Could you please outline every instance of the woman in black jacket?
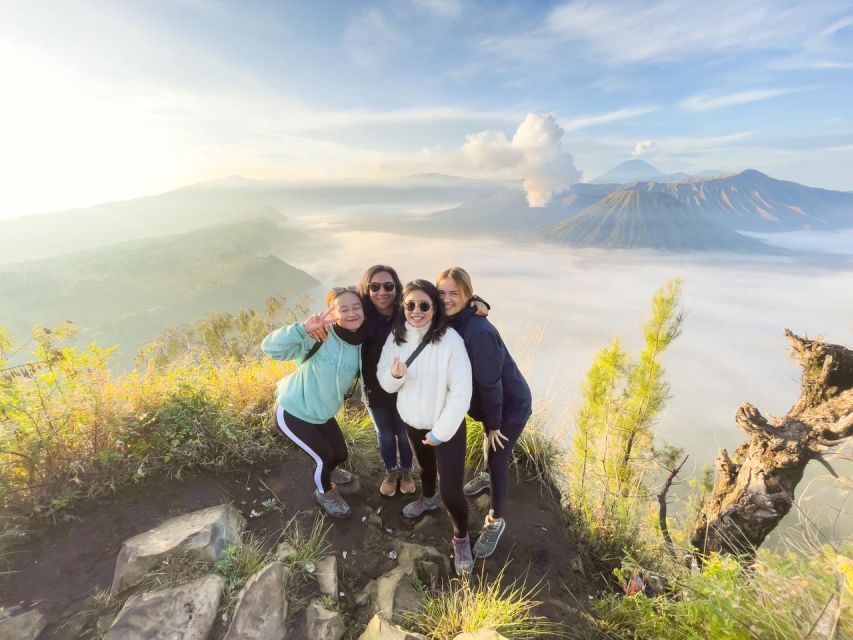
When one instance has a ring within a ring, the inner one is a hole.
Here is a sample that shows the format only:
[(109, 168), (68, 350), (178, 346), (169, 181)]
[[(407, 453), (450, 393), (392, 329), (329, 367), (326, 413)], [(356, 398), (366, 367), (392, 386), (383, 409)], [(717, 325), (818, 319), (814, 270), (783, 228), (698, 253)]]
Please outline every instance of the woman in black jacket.
[(491, 488), (491, 509), (486, 518), (483, 530), (473, 549), (475, 557), (483, 558), (492, 555), (506, 526), (503, 511), (508, 494), (508, 467), (514, 445), (532, 414), (532, 399), (529, 387), (493, 324), (484, 317), (477, 317), (468, 306), (473, 294), (473, 288), (469, 274), (462, 268), (454, 267), (441, 272), (436, 281), (441, 299), (452, 326), (463, 338), (472, 365), (473, 393), (469, 415), (484, 424), (484, 451), (489, 472), (483, 472), (466, 484), (464, 490), (466, 495), (473, 496), (487, 488)]

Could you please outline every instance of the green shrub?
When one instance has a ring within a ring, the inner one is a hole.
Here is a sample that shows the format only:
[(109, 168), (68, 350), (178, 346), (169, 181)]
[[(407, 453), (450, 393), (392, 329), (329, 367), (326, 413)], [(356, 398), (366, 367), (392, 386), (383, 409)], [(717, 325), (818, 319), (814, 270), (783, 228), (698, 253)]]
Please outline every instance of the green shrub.
[[(805, 638), (815, 629), (813, 637), (830, 637), (828, 631), (837, 623), (839, 639), (852, 632), (850, 597), (853, 593), (853, 564), (850, 560), (851, 546), (843, 553), (837, 553), (828, 546), (813, 550), (809, 553), (776, 553), (760, 550), (755, 565), (748, 567), (729, 556), (711, 556), (698, 573), (676, 566), (670, 567), (667, 576), (669, 589), (658, 597), (612, 595), (597, 602), (594, 608), (609, 636), (622, 639), (647, 638), (687, 639), (754, 638), (785, 640)], [(627, 561), (615, 574), (624, 584), (638, 566)]]
[(426, 592), (422, 609), (416, 612), (405, 613), (404, 618), (413, 629), (433, 640), (448, 640), (462, 633), (491, 628), (506, 637), (515, 640), (551, 637), (561, 637), (565, 635), (561, 626), (534, 613), (534, 609), (541, 603), (535, 599), (537, 588), (528, 589), (515, 583), (503, 585), (503, 570), (493, 579), (476, 582), (471, 578), (455, 579), (444, 589)]

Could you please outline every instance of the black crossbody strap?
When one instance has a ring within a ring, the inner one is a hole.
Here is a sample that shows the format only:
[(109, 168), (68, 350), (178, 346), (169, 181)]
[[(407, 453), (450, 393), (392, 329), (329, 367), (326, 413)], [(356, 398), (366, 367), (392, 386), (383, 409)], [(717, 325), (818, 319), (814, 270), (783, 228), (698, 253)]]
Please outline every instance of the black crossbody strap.
[(310, 358), (314, 356), (321, 347), (323, 343), (319, 341), (314, 344), (303, 359), (302, 362), (303, 363), (307, 362)]
[(426, 341), (422, 341), (417, 348), (409, 357), (405, 362), (407, 368), (411, 366), (411, 365), (424, 348), (426, 347), (427, 343)]

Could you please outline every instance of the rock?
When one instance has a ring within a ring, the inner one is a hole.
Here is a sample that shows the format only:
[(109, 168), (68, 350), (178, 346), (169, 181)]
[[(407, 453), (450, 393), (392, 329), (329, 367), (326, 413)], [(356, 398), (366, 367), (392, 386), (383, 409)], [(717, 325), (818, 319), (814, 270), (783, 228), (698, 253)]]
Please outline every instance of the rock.
[(23, 528), (17, 525), (14, 525), (4, 530), (0, 531), (0, 548), (4, 549), (9, 548), (26, 540), (28, 534)]
[(569, 562), (570, 568), (575, 572), (583, 574), (584, 570), (583, 562), (579, 555), (575, 555)]
[(314, 601), (308, 607), (306, 613), (306, 623), (307, 637), (311, 640), (340, 640), (346, 631), (342, 616), (339, 612), (329, 611), (319, 602)]
[(359, 593), (355, 598), (355, 602), (358, 606), (362, 606), (372, 601), (375, 601), (377, 596), (377, 582), (375, 579), (371, 579)]
[(275, 555), (275, 559), (281, 561), (286, 561), (298, 553), (295, 547), (293, 547), (288, 541), (282, 541), (277, 547)]
[(0, 607), (0, 638), (13, 640), (36, 640), (47, 625), (47, 621), (43, 614), (37, 609), (24, 610), (21, 606), (8, 608)]
[(315, 575), (318, 583), (321, 594), (334, 596), (337, 601), (338, 595), (338, 585), (337, 560), (335, 556), (328, 556), (317, 562)]
[(177, 587), (133, 595), (127, 602), (104, 637), (105, 640), (169, 640), (176, 638), (183, 640), (206, 640), (214, 624), (225, 583), (224, 576), (209, 574)]
[(491, 506), (491, 497), (488, 493), (484, 493), (475, 499), (475, 506), (480, 510), (485, 512), (490, 510)]
[(118, 556), (111, 591), (114, 596), (138, 584), (149, 570), (159, 565), (161, 561), (179, 552), (214, 563), (229, 545), (239, 543), (245, 521), (239, 511), (229, 505), (220, 505), (180, 516), (167, 521), (155, 528), (126, 540)]
[(467, 632), (456, 636), (453, 640), (507, 640), (506, 637), (491, 629), (481, 629), (475, 632)]
[(398, 567), (377, 579), (377, 593), (374, 610), (393, 622), (398, 623), (402, 621), (402, 613), (408, 611), (415, 611), (419, 609), (423, 598), (422, 594), (416, 589), (412, 581), (413, 573), (408, 572)]
[(436, 519), (427, 513), (413, 528), (413, 532), (416, 537), (423, 538), (428, 536), (436, 532)]
[(374, 612), (382, 615), (393, 623), (399, 623), (402, 619), (400, 614), (405, 611), (414, 611), (420, 608), (423, 598), (422, 593), (415, 587), (414, 580), (417, 579), (425, 582), (423, 576), (432, 583), (438, 583), (449, 575), (450, 569), (449, 560), (432, 547), (422, 546), (409, 543), (398, 543), (398, 566), (377, 579), (374, 601)]
[(223, 640), (280, 640), (286, 636), (286, 623), (288, 604), (284, 586), (287, 570), (281, 562), (276, 561), (268, 565), (250, 577), (238, 596), (232, 621)]
[(370, 621), (358, 640), (426, 640), (426, 636), (416, 633), (408, 631), (398, 626), (394, 625), (381, 615), (377, 613)]
[(437, 589), (440, 585), (442, 578), (441, 570), (439, 564), (431, 560), (418, 559), (415, 564), (415, 574), (421, 583), (432, 589)]

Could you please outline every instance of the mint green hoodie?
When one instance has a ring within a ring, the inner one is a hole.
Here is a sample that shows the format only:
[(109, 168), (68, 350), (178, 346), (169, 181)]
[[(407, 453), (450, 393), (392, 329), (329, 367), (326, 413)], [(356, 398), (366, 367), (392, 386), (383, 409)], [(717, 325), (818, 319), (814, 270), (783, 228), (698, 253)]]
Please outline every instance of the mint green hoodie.
[(295, 323), (271, 332), (263, 341), (261, 347), (266, 354), (277, 360), (294, 360), (299, 363), (295, 372), (278, 382), (276, 394), (278, 403), (289, 413), (309, 423), (321, 424), (334, 417), (344, 402), (345, 396), (356, 377), (361, 359), (361, 346), (346, 343), (330, 328), (327, 339), (307, 363), (301, 361), (316, 342), (306, 332), (302, 323)]

